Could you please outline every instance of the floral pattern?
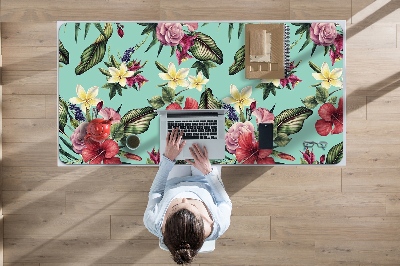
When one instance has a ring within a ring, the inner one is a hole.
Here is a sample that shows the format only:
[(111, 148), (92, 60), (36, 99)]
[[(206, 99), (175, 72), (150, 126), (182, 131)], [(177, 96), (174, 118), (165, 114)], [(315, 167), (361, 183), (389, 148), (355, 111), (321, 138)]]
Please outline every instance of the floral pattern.
[[(343, 66), (344, 48), (344, 32), (340, 25), (334, 22), (300, 23), (285, 23), (289, 30), (289, 60), (285, 70), (285, 77), (281, 79), (249, 80), (244, 78), (244, 23), (212, 22), (208, 23), (182, 22), (138, 23), (133, 22), (113, 23), (102, 22), (98, 23), (64, 23), (59, 30), (59, 97), (58, 101), (59, 159), (64, 164), (143, 164), (153, 165), (160, 163), (158, 109), (226, 109), (225, 126), (226, 155), (224, 159), (211, 161), (215, 164), (339, 164), (343, 157), (344, 123), (344, 70)], [(273, 149), (259, 149), (259, 123), (273, 123)], [(140, 139), (140, 145), (134, 152), (125, 147), (126, 137), (135, 133)], [(303, 147), (303, 141), (310, 140), (317, 142), (322, 141), (329, 143), (324, 147)]]

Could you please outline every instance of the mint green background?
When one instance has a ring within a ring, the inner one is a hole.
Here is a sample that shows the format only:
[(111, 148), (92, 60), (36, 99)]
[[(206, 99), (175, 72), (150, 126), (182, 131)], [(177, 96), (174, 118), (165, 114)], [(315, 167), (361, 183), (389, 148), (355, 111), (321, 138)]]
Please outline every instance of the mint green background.
[[(98, 68), (108, 69), (103, 62), (108, 60), (108, 55), (114, 55), (120, 63), (125, 50), (136, 45), (147, 37), (140, 34), (145, 27), (132, 22), (124, 22), (124, 38), (118, 36), (116, 23), (112, 23), (113, 33), (107, 44), (109, 50), (104, 57), (103, 61), (81, 75), (75, 75), (75, 67), (80, 63), (80, 54), (101, 34), (92, 24), (88, 34), (84, 40), (85, 23), (81, 23), (77, 42), (75, 42), (75, 23), (65, 23), (59, 29), (59, 38), (69, 53), (69, 64), (59, 68), (59, 95), (66, 101), (76, 96), (76, 87), (79, 83), (86, 91), (93, 86), (99, 86), (99, 92), (98, 96), (104, 103), (103, 107), (113, 107), (116, 111), (122, 103), (120, 113), (122, 117), (128, 110), (149, 106), (147, 100), (156, 95), (161, 95), (162, 88), (156, 86), (165, 83), (158, 75), (160, 72), (153, 63), (157, 61), (167, 67), (169, 62), (173, 62), (177, 69), (190, 67), (189, 76), (196, 76), (196, 69), (190, 68), (198, 59), (192, 58), (179, 65), (175, 53), (170, 57), (170, 46), (165, 46), (157, 58), (158, 42), (148, 52), (144, 53), (152, 39), (151, 33), (143, 45), (131, 56), (131, 60), (146, 62), (141, 74), (149, 81), (143, 85), (139, 92), (132, 88), (123, 91), (122, 97), (117, 93), (111, 101), (108, 97), (109, 90), (101, 88), (107, 81), (107, 77), (99, 72)], [(214, 22), (203, 26), (200, 22), (197, 31), (211, 36), (223, 53), (223, 64), (210, 69), (210, 77), (206, 87), (211, 88), (215, 97), (219, 99), (230, 96), (230, 85), (234, 84), (240, 90), (246, 86), (252, 86), (253, 90), (251, 97), (257, 100), (257, 107), (263, 107), (269, 109), (275, 104), (274, 114), (278, 115), (282, 110), (303, 106), (301, 100), (310, 95), (315, 95), (315, 89), (311, 85), (318, 83), (312, 76), (313, 71), (308, 64), (310, 60), (320, 67), (323, 62), (327, 62), (331, 70), (335, 68), (343, 68), (343, 59), (332, 66), (329, 53), (324, 57), (324, 47), (318, 47), (311, 59), (312, 42), (302, 52), (298, 52), (305, 40), (305, 35), (291, 50), (289, 60), (297, 62), (302, 60), (295, 73), (302, 81), (292, 91), (285, 88), (277, 90), (276, 96), (271, 95), (264, 101), (262, 97), (263, 90), (254, 87), (261, 81), (245, 79), (244, 69), (232, 77), (228, 73), (228, 68), (232, 65), (234, 54), (244, 43), (244, 27), (240, 38), (238, 38), (238, 23), (234, 23), (231, 41), (228, 43), (228, 22), (219, 23)], [(315, 123), (319, 118), (318, 111), (320, 104), (313, 111), (313, 115), (306, 119), (301, 131), (289, 136), (292, 140), (287, 146), (274, 149), (295, 156), (296, 161), (290, 161), (274, 158), (275, 161), (287, 164), (300, 164), (301, 153), (304, 140), (323, 141), (329, 142), (327, 148), (323, 150), (315, 146), (313, 150), (317, 160), (323, 154), (327, 154), (330, 148), (343, 140), (343, 133), (324, 137), (319, 135), (315, 129)], [(146, 164), (147, 151), (151, 151), (153, 147), (158, 151), (159, 145), (159, 121), (157, 115), (151, 122), (148, 130), (140, 135), (141, 145), (134, 153), (142, 157), (142, 161), (137, 161), (121, 158), (123, 162), (134, 164)], [(199, 102), (203, 87), (201, 93), (195, 89), (185, 91), (181, 95), (192, 97)], [(291, 28), (290, 35), (290, 43), (296, 41), (300, 36), (294, 34), (298, 27), (289, 24)], [(339, 98), (343, 96), (343, 89), (333, 94)], [(66, 132), (69, 137), (73, 133), (66, 127)], [(178, 92), (185, 88), (177, 87), (175, 91)], [(329, 93), (338, 88), (330, 87)], [(251, 121), (255, 126), (255, 116)], [(232, 159), (233, 155), (228, 154)], [(104, 27), (105, 23), (100, 23)], [(184, 31), (188, 28), (184, 26)]]

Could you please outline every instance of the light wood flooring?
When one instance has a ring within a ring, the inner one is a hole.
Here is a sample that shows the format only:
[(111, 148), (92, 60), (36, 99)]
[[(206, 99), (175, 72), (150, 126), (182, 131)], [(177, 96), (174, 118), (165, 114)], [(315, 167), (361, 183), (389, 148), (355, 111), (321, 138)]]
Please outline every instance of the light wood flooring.
[(160, 265), (172, 264), (169, 254), (158, 248), (158, 240), (145, 229), (142, 220), (148, 193), (156, 168), (126, 167), (105, 167), (61, 168), (56, 167), (57, 145), (56, 105), (57, 101), (56, 73), (57, 61), (56, 20), (111, 20), (115, 21), (144, 20), (260, 20), (345, 19), (347, 23), (347, 165), (343, 167), (283, 167), (223, 168), (222, 173), (224, 182), (233, 203), (231, 226), (224, 236), (218, 240), (216, 250), (209, 254), (200, 254), (193, 265), (400, 265), (400, 4), (400, 0), (338, 0), (334, 1), (288, 0), (222, 0), (218, 1), (138, 0), (100, 0), (96, 1), (62, 0), (1, 0), (2, 96), (2, 190), (4, 233), (4, 265), (31, 266), (76, 265), (109, 265), (120, 266), (141, 264)]

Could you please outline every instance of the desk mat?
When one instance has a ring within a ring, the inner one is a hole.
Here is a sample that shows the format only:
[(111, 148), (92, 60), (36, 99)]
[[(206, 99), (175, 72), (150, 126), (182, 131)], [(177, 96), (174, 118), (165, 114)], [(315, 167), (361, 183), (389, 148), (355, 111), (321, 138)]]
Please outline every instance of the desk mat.
[[(58, 22), (58, 46), (58, 153), (59, 165), (110, 164), (150, 165), (159, 163), (159, 120), (155, 109), (201, 109), (226, 108), (226, 157), (222, 160), (212, 160), (212, 164), (285, 164), (289, 165), (312, 164), (343, 164), (345, 160), (345, 126), (344, 59), (345, 21), (324, 22), (300, 21), (291, 22), (255, 21), (249, 22), (159, 22), (155, 23), (143, 22)], [(286, 30), (286, 52), (287, 64), (284, 78), (264, 80), (245, 78), (245, 26), (249, 23), (284, 23)], [(274, 148), (270, 150), (259, 150), (257, 123), (274, 121)], [(130, 134), (137, 134), (142, 144), (134, 151), (125, 148), (126, 137)]]

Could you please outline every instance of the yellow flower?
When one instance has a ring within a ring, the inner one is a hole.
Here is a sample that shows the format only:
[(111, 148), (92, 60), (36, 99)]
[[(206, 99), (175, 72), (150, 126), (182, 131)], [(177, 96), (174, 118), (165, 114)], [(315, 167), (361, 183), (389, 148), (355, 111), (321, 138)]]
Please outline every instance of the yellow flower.
[(193, 76), (189, 76), (188, 79), (190, 83), (188, 88), (193, 89), (191, 88), (195, 88), (199, 91), (201, 91), (203, 86), (204, 85), (210, 80), (205, 78), (204, 78), (201, 70), (197, 75), (197, 77)]
[(121, 67), (118, 69), (114, 67), (109, 67), (109, 71), (112, 76), (108, 79), (108, 83), (118, 83), (122, 86), (120, 87), (125, 87), (126, 85), (127, 79), (125, 78), (131, 77), (134, 75), (134, 71), (128, 71), (126, 66), (125, 63), (123, 63), (119, 66)]
[(69, 102), (73, 104), (82, 104), (81, 108), (84, 113), (86, 113), (86, 110), (89, 110), (91, 106), (96, 106), (101, 100), (97, 98), (95, 98), (98, 94), (98, 87), (94, 86), (88, 89), (87, 94), (86, 92), (82, 86), (78, 84), (76, 88), (77, 97), (73, 97), (69, 99)]
[(261, 83), (274, 83), (272, 84), (276, 87), (279, 87), (280, 85), (280, 79), (263, 79), (262, 78)]
[(177, 71), (176, 70), (175, 66), (171, 61), (168, 66), (168, 72), (166, 73), (159, 73), (159, 76), (161, 79), (169, 81), (168, 86), (174, 89), (178, 86), (184, 87), (188, 87), (189, 86), (189, 82), (185, 79), (187, 76), (189, 72), (189, 68), (183, 68)]
[(321, 86), (327, 89), (328, 89), (332, 86), (337, 87), (342, 87), (342, 82), (339, 78), (341, 77), (342, 73), (342, 68), (336, 68), (331, 71), (330, 70), (328, 65), (325, 61), (322, 65), (321, 69), (321, 73), (312, 73), (312, 76), (317, 80), (321, 80)]
[(231, 97), (227, 97), (223, 99), (223, 102), (227, 104), (234, 104), (234, 108), (240, 113), (242, 111), (244, 106), (250, 106), (250, 105), (254, 100), (255, 99), (249, 98), (252, 92), (252, 88), (251, 86), (247, 86), (242, 89), (240, 93), (236, 86), (232, 84), (231, 83), (230, 90)]

